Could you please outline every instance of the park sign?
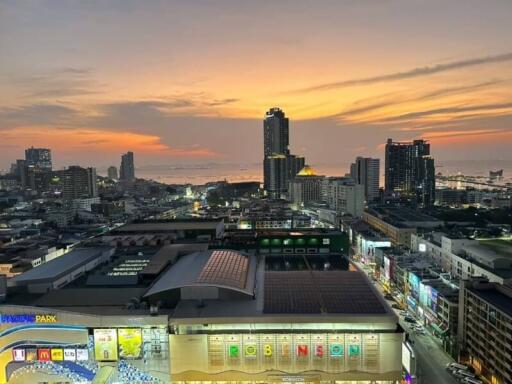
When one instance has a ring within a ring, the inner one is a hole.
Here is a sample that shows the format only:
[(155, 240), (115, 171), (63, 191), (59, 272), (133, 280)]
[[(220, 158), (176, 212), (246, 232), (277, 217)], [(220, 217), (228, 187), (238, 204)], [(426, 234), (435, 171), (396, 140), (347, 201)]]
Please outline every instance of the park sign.
[(46, 324), (57, 323), (57, 315), (53, 314), (0, 314), (0, 323), (5, 324), (27, 323)]

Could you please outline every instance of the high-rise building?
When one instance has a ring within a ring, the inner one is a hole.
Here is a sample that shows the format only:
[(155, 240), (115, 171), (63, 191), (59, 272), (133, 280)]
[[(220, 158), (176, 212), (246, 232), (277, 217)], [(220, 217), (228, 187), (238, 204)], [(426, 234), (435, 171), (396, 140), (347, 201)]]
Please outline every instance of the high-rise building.
[(365, 200), (367, 204), (371, 203), (377, 200), (379, 196), (379, 185), (380, 163), (380, 159), (357, 157), (354, 163), (351, 164), (350, 171), (351, 176), (355, 183), (363, 185)]
[(135, 180), (134, 154), (131, 151), (124, 154), (121, 157), (120, 175), (120, 180), (129, 181)]
[(305, 166), (305, 161), (303, 157), (297, 156), (290, 153), (289, 148), (289, 120), (281, 109), (275, 107), (266, 112), (264, 123), (264, 158), (263, 162), (264, 184), (264, 189), (271, 197), (278, 198), (287, 192), (289, 181)]
[(402, 196), (411, 198), (417, 203), (423, 206), (429, 206), (433, 205), (435, 198), (435, 171), (434, 160), (430, 155), (430, 144), (424, 140), (415, 140), (412, 142), (395, 142), (391, 139), (388, 139), (385, 149), (385, 191), (389, 194), (399, 194)]
[(36, 167), (43, 170), (52, 170), (51, 150), (46, 148), (36, 148), (32, 147), (25, 150), (25, 157), (27, 164), (27, 166), (32, 167)]
[(110, 166), (108, 169), (108, 178), (113, 180), (117, 180), (118, 178), (118, 172), (116, 167), (114, 166)]
[(300, 205), (304, 205), (313, 202), (317, 202), (321, 201), (322, 191), (322, 183), (325, 177), (317, 174), (312, 168), (306, 165), (294, 178), (290, 180), (288, 190), (289, 200), (295, 204)]
[(61, 177), (63, 189), (62, 193), (65, 200), (97, 197), (98, 193), (96, 177), (96, 168), (83, 168), (79, 166), (71, 166), (62, 171), (59, 171)]
[(281, 109), (277, 108), (272, 108), (265, 114), (264, 125), (264, 156), (266, 157), (275, 154), (285, 154), (289, 153), (289, 120)]
[(323, 197), (330, 209), (334, 210), (342, 214), (349, 214), (355, 217), (358, 217), (362, 215), (364, 208), (364, 186), (361, 184), (356, 184), (352, 178), (342, 177), (331, 177), (324, 180), (322, 193)]

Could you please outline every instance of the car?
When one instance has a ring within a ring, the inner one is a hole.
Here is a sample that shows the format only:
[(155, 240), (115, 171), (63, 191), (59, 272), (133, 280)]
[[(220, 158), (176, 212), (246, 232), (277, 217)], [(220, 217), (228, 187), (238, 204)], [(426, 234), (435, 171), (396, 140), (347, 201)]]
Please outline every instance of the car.
[(404, 319), (405, 322), (412, 323), (416, 323), (416, 320), (413, 318), (409, 316), (405, 316)]
[(403, 310), (399, 312), (400, 314), (400, 315), (404, 316), (408, 316), (408, 312), (405, 310)]
[(448, 369), (452, 368), (450, 369), (463, 370), (469, 370), (469, 367), (465, 365), (453, 362), (454, 363), (448, 363), (446, 366), (447, 370)]
[(394, 309), (400, 309), (400, 306), (397, 304), (393, 304), (390, 306)]
[(385, 299), (390, 300), (394, 300), (394, 297), (390, 294), (388, 293), (384, 295)]

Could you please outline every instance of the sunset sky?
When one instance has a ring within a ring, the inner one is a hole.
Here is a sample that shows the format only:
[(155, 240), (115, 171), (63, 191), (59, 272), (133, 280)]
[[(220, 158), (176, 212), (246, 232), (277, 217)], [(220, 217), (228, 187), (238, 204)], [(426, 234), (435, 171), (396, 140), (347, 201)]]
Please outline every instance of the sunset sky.
[(382, 145), (389, 136), (396, 139), (430, 138), (436, 160), (512, 160), (512, 0), (433, 0), (201, 1), (62, 0), (42, 1), (0, 1), (0, 168), (7, 168), (29, 145), (51, 147), (57, 168), (72, 163), (101, 166), (118, 163), (121, 152), (134, 150), (138, 165), (210, 162), (241, 163), (259, 162), (262, 158), (262, 118), (268, 107), (281, 106), (290, 119), (291, 150), (306, 156), (310, 164), (346, 162), (358, 155), (382, 156)]

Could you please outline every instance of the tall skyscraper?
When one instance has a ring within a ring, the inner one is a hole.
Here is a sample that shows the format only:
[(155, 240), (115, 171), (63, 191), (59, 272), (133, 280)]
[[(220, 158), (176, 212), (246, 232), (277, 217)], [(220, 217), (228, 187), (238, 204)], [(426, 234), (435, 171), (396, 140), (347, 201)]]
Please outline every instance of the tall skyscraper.
[(357, 157), (354, 163), (351, 164), (350, 171), (351, 176), (355, 183), (363, 185), (364, 193), (364, 197), (367, 204), (375, 201), (379, 196), (379, 185), (380, 163), (380, 159)]
[(36, 148), (32, 147), (25, 150), (25, 155), (26, 163), (28, 167), (34, 167), (38, 168), (42, 170), (47, 170), (51, 171), (52, 167), (51, 150), (46, 148)]
[(264, 123), (264, 156), (270, 156), (274, 154), (285, 154), (289, 153), (289, 120), (281, 109), (277, 108), (272, 108), (266, 113)]
[(272, 197), (278, 198), (287, 192), (290, 180), (304, 167), (305, 161), (303, 157), (297, 156), (290, 154), (289, 148), (289, 120), (281, 109), (275, 107), (266, 112), (263, 126), (264, 130), (264, 158), (263, 162), (264, 184), (264, 188), (268, 195)]
[(430, 155), (430, 144), (424, 140), (415, 140), (412, 142), (395, 142), (391, 139), (388, 139), (385, 149), (385, 191), (388, 193), (396, 193), (413, 198), (415, 202), (423, 206), (429, 206), (433, 205), (435, 198), (435, 171), (434, 160)]
[(96, 170), (95, 168), (83, 168), (79, 166), (71, 166), (66, 169), (59, 172), (61, 176), (63, 188), (63, 198), (67, 200), (96, 197), (98, 196)]
[(116, 167), (114, 166), (110, 166), (108, 169), (108, 178), (113, 180), (117, 180), (118, 178), (118, 172)]
[(135, 179), (135, 178), (134, 156), (133, 152), (126, 152), (128, 153), (122, 155), (121, 158), (120, 175), (120, 180), (129, 181), (131, 181)]

